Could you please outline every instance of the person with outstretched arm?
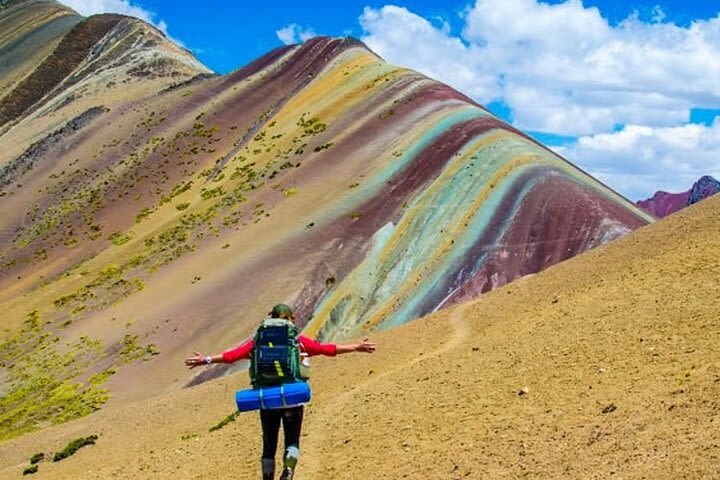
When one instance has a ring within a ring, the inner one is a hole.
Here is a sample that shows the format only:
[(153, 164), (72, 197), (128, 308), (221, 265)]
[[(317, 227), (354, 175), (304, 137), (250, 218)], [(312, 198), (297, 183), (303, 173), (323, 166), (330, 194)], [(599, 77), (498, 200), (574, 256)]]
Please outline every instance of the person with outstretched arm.
[[(303, 404), (290, 407), (271, 409), (261, 409), (260, 413), (263, 441), (263, 451), (261, 461), (263, 480), (273, 480), (275, 472), (275, 460), (280, 424), (283, 425), (285, 444), (284, 466), (280, 480), (291, 480), (299, 457), (299, 444), (304, 408)], [(308, 356), (323, 355), (327, 356), (355, 352), (371, 353), (375, 351), (376, 344), (365, 339), (357, 343), (343, 344), (321, 343), (303, 335), (298, 335), (297, 340), (300, 350)], [(231, 363), (241, 359), (250, 359), (252, 355), (255, 341), (251, 338), (234, 348), (212, 356), (207, 356), (195, 351), (194, 356), (187, 358), (184, 363), (191, 369), (203, 365), (208, 365), (216, 363)], [(274, 319), (286, 319), (294, 324), (295, 320), (292, 310), (288, 305), (279, 304), (274, 306), (269, 315)]]

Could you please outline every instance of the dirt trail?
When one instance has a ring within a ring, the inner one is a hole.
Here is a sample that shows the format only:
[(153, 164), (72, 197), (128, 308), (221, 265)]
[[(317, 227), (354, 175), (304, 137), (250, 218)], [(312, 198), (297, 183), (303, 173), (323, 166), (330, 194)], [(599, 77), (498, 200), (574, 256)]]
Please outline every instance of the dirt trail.
[[(720, 271), (720, 195), (625, 238), (487, 294), (477, 301), (451, 308), (404, 326), (370, 335), (379, 345), (377, 353), (313, 359), (313, 401), (307, 406), (298, 479), (342, 479), (581, 478), (720, 478)], [(0, 444), (0, 479), (19, 479), (32, 453), (56, 451), (73, 438), (99, 433), (98, 443), (59, 463), (41, 462), (36, 479), (172, 479), (259, 478), (260, 435), (257, 414), (244, 414), (221, 430), (210, 433), (207, 429), (231, 412), (234, 391), (247, 385), (247, 374), (241, 373), (195, 387), (120, 407), (109, 408), (85, 418)]]
[[(310, 428), (329, 424), (331, 419), (345, 414), (343, 410), (349, 400), (368, 390), (377, 383), (391, 379), (396, 375), (398, 371), (411, 369), (418, 364), (431, 361), (458, 346), (460, 342), (467, 339), (469, 330), (466, 317), (472, 304), (464, 304), (455, 309), (450, 316), (451, 320), (451, 332), (448, 339), (444, 341), (437, 347), (419, 356), (413, 358), (401, 364), (397, 364), (379, 374), (371, 376), (331, 399), (322, 403), (318, 411), (313, 411)], [(308, 478), (322, 478), (327, 469), (324, 464), (322, 455), (313, 455), (303, 459), (299, 473)], [(315, 434), (307, 435), (304, 440), (302, 449), (311, 452), (322, 452), (330, 448), (325, 442), (326, 438), (320, 431)]]

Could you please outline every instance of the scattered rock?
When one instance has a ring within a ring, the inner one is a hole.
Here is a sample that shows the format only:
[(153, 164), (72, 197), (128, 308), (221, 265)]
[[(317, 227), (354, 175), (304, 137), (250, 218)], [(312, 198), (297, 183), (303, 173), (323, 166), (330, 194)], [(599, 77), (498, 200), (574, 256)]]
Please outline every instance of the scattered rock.
[(529, 388), (526, 386), (524, 386), (517, 391), (517, 395), (520, 396), (521, 396), (525, 395), (529, 393)]
[(612, 412), (616, 410), (617, 408), (615, 404), (614, 403), (610, 403), (603, 408), (602, 411), (603, 414), (607, 414)]

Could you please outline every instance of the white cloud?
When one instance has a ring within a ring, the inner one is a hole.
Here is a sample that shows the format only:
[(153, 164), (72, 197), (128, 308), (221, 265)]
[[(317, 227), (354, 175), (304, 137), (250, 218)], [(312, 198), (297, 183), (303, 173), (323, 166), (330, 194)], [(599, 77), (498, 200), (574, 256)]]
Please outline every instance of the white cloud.
[(481, 56), (477, 54), (476, 48), (465, 44), (460, 38), (451, 36), (446, 24), (438, 28), (427, 20), (402, 7), (386, 6), (378, 10), (366, 6), (360, 19), (360, 23), (365, 33), (362, 39), (370, 48), (390, 62), (412, 68), (452, 86), (464, 93), (483, 103), (488, 103), (501, 95), (500, 80), (496, 74), (485, 69)]
[(501, 101), (509, 105), (518, 128), (569, 135), (590, 134), (611, 131), (616, 125), (643, 124), (658, 127), (676, 126), (688, 121), (691, 107), (720, 108), (720, 16), (707, 20), (696, 20), (685, 28), (667, 22), (661, 9), (653, 10), (651, 22), (642, 22), (636, 13), (617, 25), (610, 25), (596, 7), (585, 8), (580, 0), (551, 5), (532, 0), (479, 0), (464, 13), (464, 27), (461, 35), (453, 35), (445, 25), (438, 26), (404, 8), (389, 5), (378, 9), (366, 8), (359, 19), (365, 33), (362, 40), (390, 62), (411, 67), (458, 88), (482, 103)]
[(574, 145), (554, 149), (563, 156), (633, 200), (646, 199), (658, 190), (677, 192), (688, 190), (701, 174), (708, 174), (720, 179), (720, 116), (712, 125), (688, 124), (682, 126), (656, 128), (645, 126), (629, 125), (617, 132), (580, 137)]
[(168, 27), (166, 22), (162, 19), (156, 20), (154, 13), (137, 5), (133, 5), (129, 0), (60, 0), (60, 2), (76, 11), (83, 16), (88, 16), (103, 13), (114, 13), (126, 15), (138, 18), (154, 26), (173, 42), (185, 48), (185, 46), (183, 42), (171, 36), (168, 32)]
[(276, 31), (277, 37), (286, 45), (301, 43), (318, 35), (310, 28), (303, 28), (298, 25), (293, 23)]

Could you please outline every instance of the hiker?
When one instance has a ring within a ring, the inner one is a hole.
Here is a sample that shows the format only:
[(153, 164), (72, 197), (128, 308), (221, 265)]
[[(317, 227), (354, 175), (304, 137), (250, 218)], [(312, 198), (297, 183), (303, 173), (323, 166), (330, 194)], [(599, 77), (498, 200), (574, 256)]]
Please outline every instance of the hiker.
[[(275, 471), (275, 459), (280, 426), (282, 422), (285, 442), (284, 466), (280, 480), (291, 480), (299, 457), (299, 444), (303, 415), (304, 406), (301, 404), (290, 407), (271, 409), (260, 408), (260, 416), (263, 439), (263, 451), (261, 460), (263, 480), (273, 480)], [(329, 356), (353, 352), (362, 352), (371, 353), (375, 351), (376, 345), (366, 339), (357, 343), (336, 345), (331, 343), (324, 344), (299, 334), (297, 340), (300, 351), (308, 356), (324, 355)], [(185, 364), (191, 369), (201, 365), (208, 365), (214, 363), (231, 363), (241, 359), (251, 359), (255, 339), (251, 338), (234, 348), (213, 356), (206, 356), (198, 352), (192, 357), (186, 359)], [(295, 318), (291, 308), (284, 304), (277, 304), (269, 314), (272, 319), (284, 319), (291, 322), (294, 327)], [(253, 386), (257, 386), (254, 379)]]

